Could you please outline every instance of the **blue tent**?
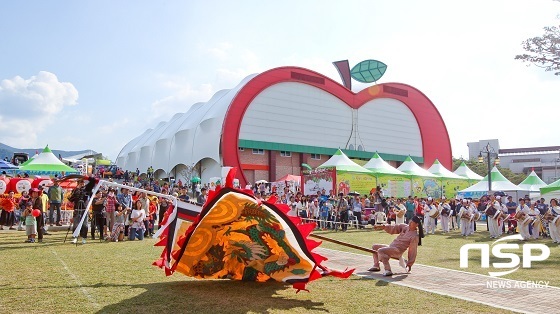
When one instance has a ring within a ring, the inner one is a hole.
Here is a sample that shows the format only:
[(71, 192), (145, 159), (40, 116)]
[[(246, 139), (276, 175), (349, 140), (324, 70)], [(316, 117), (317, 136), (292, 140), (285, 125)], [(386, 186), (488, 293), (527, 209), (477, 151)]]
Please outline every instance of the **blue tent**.
[(19, 169), (19, 167), (12, 164), (3, 160), (0, 160), (0, 172), (4, 171), (7, 173), (11, 173), (11, 174), (15, 173), (15, 171)]

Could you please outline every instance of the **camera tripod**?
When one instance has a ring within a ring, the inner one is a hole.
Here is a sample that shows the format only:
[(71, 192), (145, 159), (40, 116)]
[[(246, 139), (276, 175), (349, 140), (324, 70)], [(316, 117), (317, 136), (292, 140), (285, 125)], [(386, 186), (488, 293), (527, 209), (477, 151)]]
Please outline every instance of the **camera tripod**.
[(93, 231), (92, 236), (96, 236), (98, 237), (100, 242), (102, 242), (105, 240), (101, 235), (101, 229), (105, 227), (103, 224), (100, 226), (97, 225), (97, 215), (101, 215), (102, 216), (102, 220), (106, 220), (103, 216), (103, 213), (97, 213), (93, 212), (89, 215), (90, 221), (91, 231)]
[[(77, 227), (79, 223), (78, 221), (82, 219), (82, 215), (86, 215), (85, 210), (84, 200), (79, 200), (78, 204), (74, 210), (77, 211), (77, 215), (73, 215), (73, 219), (71, 225), (70, 223), (63, 243), (65, 243), (67, 239), (69, 232), (73, 229), (73, 225)], [(85, 221), (86, 225), (81, 227), (82, 228), (86, 228), (87, 231), (87, 221), (86, 223)], [(87, 238), (87, 234), (86, 232), (86, 236)], [(76, 245), (77, 247), (77, 243), (76, 241)]]

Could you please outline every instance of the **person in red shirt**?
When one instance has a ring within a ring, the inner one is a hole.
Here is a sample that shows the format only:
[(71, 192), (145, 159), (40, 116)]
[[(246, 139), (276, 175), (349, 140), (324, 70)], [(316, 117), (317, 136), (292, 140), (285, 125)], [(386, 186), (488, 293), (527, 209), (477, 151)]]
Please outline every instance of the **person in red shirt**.
[(159, 201), (157, 197), (153, 196), (150, 201), (149, 208), (149, 213), (147, 218), (148, 220), (148, 232), (150, 236), (154, 234), (154, 224), (158, 209), (158, 205)]
[(422, 219), (424, 218), (424, 207), (422, 203), (415, 197), (414, 201), (415, 209), (415, 215)]
[(0, 202), (0, 209), (1, 215), (0, 230), (4, 230), (3, 229), (2, 225), (8, 226), (10, 230), (14, 230), (14, 221), (15, 216), (14, 211), (16, 208), (16, 200), (14, 196), (14, 192), (10, 191), (7, 198), (2, 198)]

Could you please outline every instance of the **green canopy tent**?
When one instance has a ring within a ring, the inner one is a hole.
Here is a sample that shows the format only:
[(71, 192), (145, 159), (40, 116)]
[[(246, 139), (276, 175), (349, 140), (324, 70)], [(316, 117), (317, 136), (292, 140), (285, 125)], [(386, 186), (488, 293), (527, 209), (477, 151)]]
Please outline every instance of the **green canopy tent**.
[(511, 195), (516, 199), (530, 193), (526, 190), (525, 190), (514, 184), (501, 174), (495, 166), (491, 171), (491, 189), (492, 190), (488, 191), (488, 175), (484, 177), (481, 181), (465, 189), (458, 192), (458, 196), (464, 198), (470, 197), (473, 198), (479, 198), (484, 195), (494, 192), (499, 191), (505, 192), (506, 194)]
[(351, 160), (339, 149), (338, 149), (332, 157), (324, 163), (316, 168), (327, 168), (332, 167), (336, 168), (336, 172), (350, 172), (371, 174), (371, 171), (359, 165)]
[(409, 176), (393, 167), (387, 162), (376, 152), (372, 158), (363, 166), (372, 172), (376, 179), (376, 186), (382, 187), (386, 196), (403, 197), (407, 196), (404, 187), (405, 181), (408, 182)]
[(405, 160), (397, 169), (406, 174), (410, 178), (410, 182), (411, 186), (409, 195), (413, 195), (425, 197), (432, 197), (439, 198), (441, 193), (440, 186), (439, 188), (438, 182), (439, 177), (422, 168), (416, 164), (409, 155)]
[(38, 154), (37, 152), (36, 154), (20, 165), (20, 166), (24, 166), (28, 164), (35, 158), (39, 155)]
[(534, 171), (530, 171), (532, 172), (519, 184), (518, 185), (521, 189), (526, 190), (530, 192), (529, 194), (531, 198), (540, 196), (541, 192), (540, 189), (547, 186), (547, 184), (541, 179), (538, 176)]
[(367, 194), (375, 185), (375, 178), (371, 171), (350, 160), (339, 148), (332, 157), (313, 171), (308, 174), (304, 171), (302, 181), (302, 189), (307, 195), (316, 193), (316, 191), (324, 189), (328, 194), (331, 190), (334, 193), (342, 192), (346, 195), (351, 191), (357, 191), (362, 194)]
[(454, 197), (459, 190), (466, 188), (471, 185), (467, 178), (461, 176), (454, 173), (447, 169), (436, 159), (432, 165), (428, 170), (431, 173), (439, 177), (441, 192), (441, 196)]
[(550, 184), (540, 188), (541, 197), (546, 198), (544, 199), (548, 202), (553, 198), (560, 199), (560, 179)]
[(395, 168), (388, 163), (376, 152), (374, 155), (363, 167), (371, 171), (376, 177), (386, 175), (392, 175), (405, 176), (406, 174)]
[(43, 151), (38, 155), (30, 162), (25, 165), (21, 166), (18, 172), (21, 173), (26, 173), (30, 175), (46, 175), (50, 176), (59, 175), (63, 175), (79, 173), (77, 170), (66, 165), (55, 156), (52, 152), (47, 145)]

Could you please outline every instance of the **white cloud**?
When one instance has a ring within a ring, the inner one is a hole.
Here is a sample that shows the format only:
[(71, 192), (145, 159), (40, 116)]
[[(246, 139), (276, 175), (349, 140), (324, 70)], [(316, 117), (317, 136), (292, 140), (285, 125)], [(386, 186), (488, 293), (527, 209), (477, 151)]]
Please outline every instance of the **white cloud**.
[(41, 70), (37, 75), (27, 79), (17, 76), (11, 79), (5, 79), (0, 82), (0, 142), (15, 145), (22, 143), (26, 143), (30, 145), (35, 145), (39, 134), (55, 122), (57, 115), (61, 113), (66, 106), (76, 106), (78, 98), (78, 92), (72, 83), (60, 82), (55, 74)]
[(152, 122), (157, 121), (168, 120), (175, 114), (179, 112), (185, 112), (195, 103), (208, 101), (215, 92), (211, 84), (201, 84), (197, 87), (193, 87), (190, 83), (173, 81), (165, 80), (165, 86), (172, 87), (171, 95), (162, 98), (155, 101), (150, 105), (151, 111), (151, 115), (150, 119)]
[(233, 45), (227, 42), (217, 43), (215, 47), (210, 47), (206, 48), (207, 52), (212, 56), (218, 59), (223, 61), (227, 59), (228, 59), (232, 46)]
[[(204, 71), (191, 73), (182, 76), (178, 75), (159, 74), (156, 78), (161, 86), (168, 92), (168, 96), (163, 97), (153, 102), (150, 106), (150, 123), (169, 120), (175, 114), (181, 112), (185, 112), (194, 104), (198, 102), (207, 102), (218, 90), (234, 88), (243, 79), (250, 74), (262, 72), (263, 68), (260, 65), (259, 59), (256, 53), (248, 49), (238, 47), (226, 42), (215, 44), (212, 48), (201, 47), (212, 56), (218, 59), (217, 65), (213, 73), (208, 73), (205, 68)], [(196, 78), (197, 82), (206, 82), (194, 84), (192, 78)], [(235, 60), (235, 62), (223, 62), (227, 59)]]
[(101, 135), (109, 135), (115, 132), (115, 130), (120, 130), (118, 129), (128, 125), (130, 121), (127, 117), (122, 118), (124, 119), (120, 119), (114, 120), (109, 124), (105, 124), (99, 125), (97, 128), (100, 136)]

